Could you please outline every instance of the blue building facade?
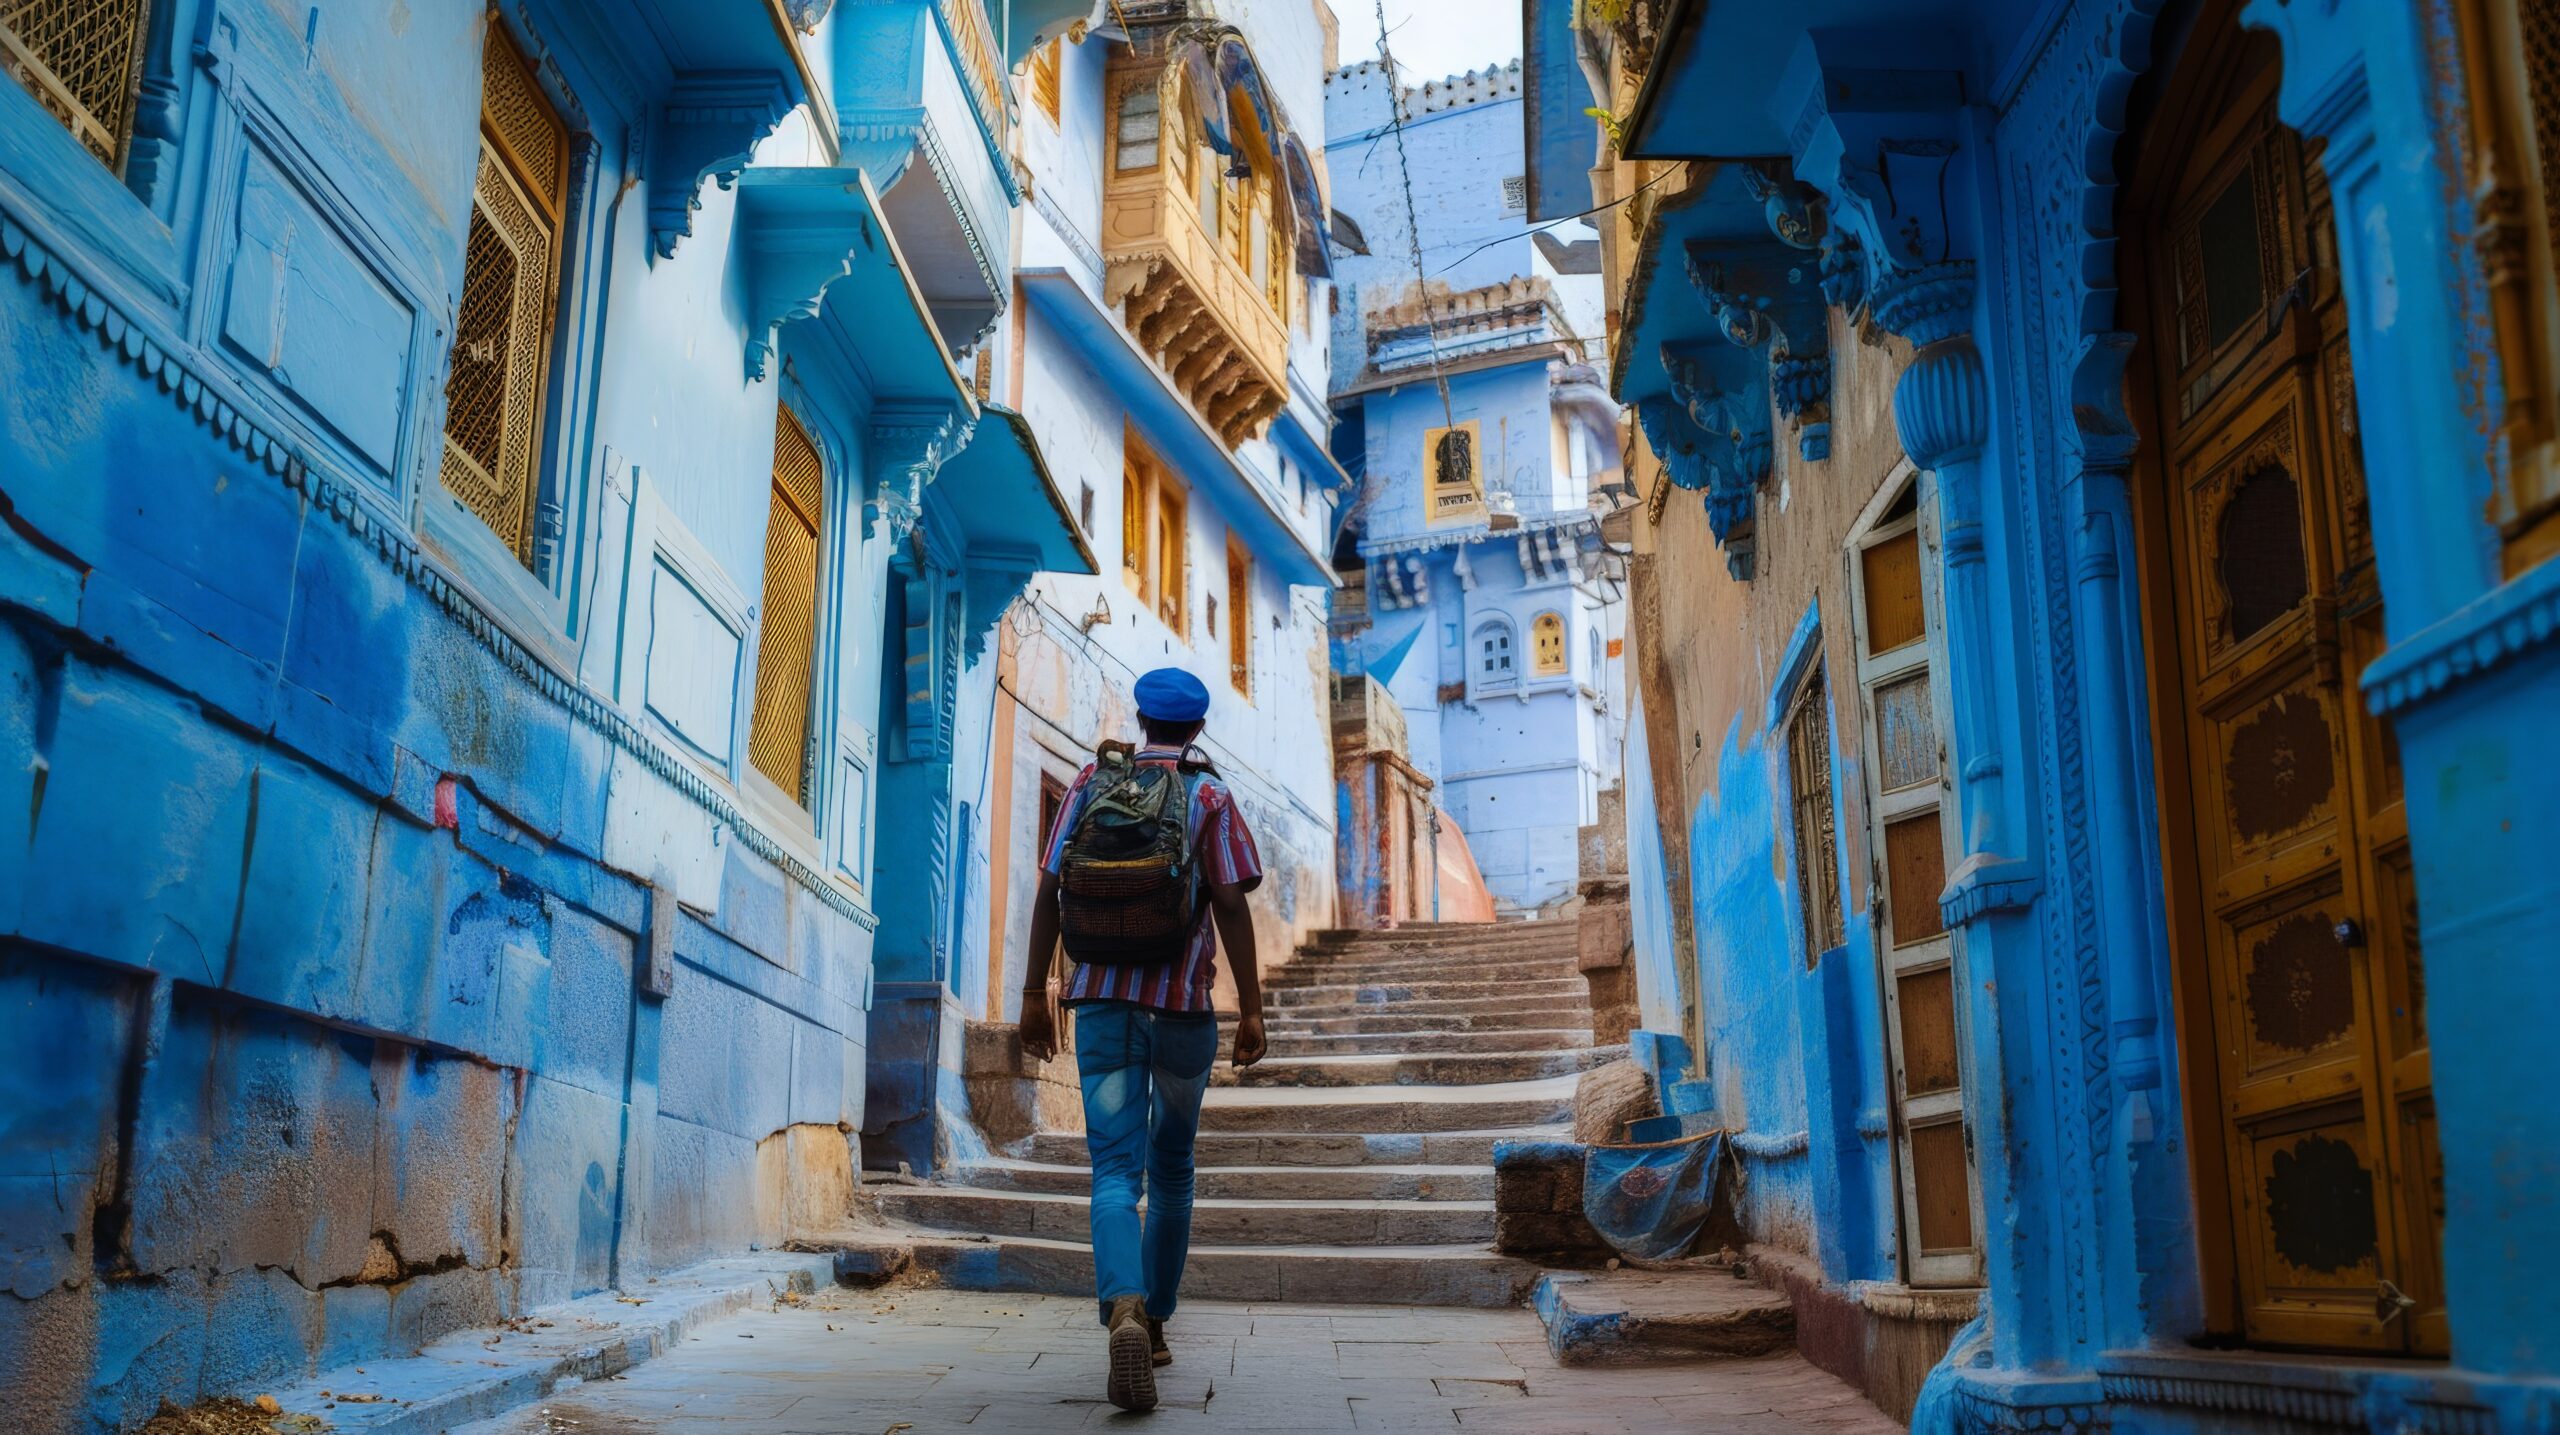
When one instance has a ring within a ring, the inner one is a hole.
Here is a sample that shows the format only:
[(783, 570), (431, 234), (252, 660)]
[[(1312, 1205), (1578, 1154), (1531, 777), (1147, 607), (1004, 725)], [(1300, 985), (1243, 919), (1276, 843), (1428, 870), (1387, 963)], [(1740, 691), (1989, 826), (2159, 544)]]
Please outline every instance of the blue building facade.
[(0, 94), (0, 775), (10, 815), (0, 852), (0, 1373), (21, 1429), (120, 1429), (157, 1408), (368, 1357), (840, 1221), (855, 1181), (848, 1134), (862, 1123), (875, 970), (929, 959), (945, 939), (895, 853), (966, 845), (950, 755), (973, 721), (967, 659), (1030, 572), (1091, 566), (1026, 428), (977, 393), (952, 355), (980, 343), (1009, 295), (1006, 48), (1052, 18), (1018, 2), (1001, 30), (980, 4), (521, 0), (293, 9), (210, 0), (135, 0), (0, 18), (14, 79)]
[(2125, 1), (1712, 8), (1670, 0), (1591, 32), (1531, 5), (1532, 89), (1570, 86), (1604, 56), (1615, 159), (1592, 169), (1543, 102), (1531, 135), (1542, 203), (1615, 205), (1611, 385), (1644, 434), (1634, 647), (1649, 812), (1630, 802), (1638, 943), (1647, 1040), (1673, 1110), (1741, 1132), (1745, 1218), (1795, 1292), (1807, 1351), (1930, 1429), (2544, 1430), (2560, 1419), (2560, 1330), (2549, 1301), (2558, 1133), (2529, 1073), (2554, 1001), (2536, 914), (2550, 904), (2553, 778), (2524, 757), (2552, 711), (2552, 282), (2542, 81), (2560, 61), (2524, 6)]
[(1499, 911), (1550, 910), (1577, 895), (1580, 828), (1597, 820), (1599, 792), (1618, 783), (1623, 715), (1624, 584), (1598, 533), (1620, 479), (1618, 412), (1593, 366), (1600, 336), (1598, 242), (1586, 229), (1529, 233), (1521, 157), (1521, 76), (1517, 61), (1410, 87), (1367, 60), (1327, 78), (1328, 153), (1338, 179), (1332, 202), (1356, 240), (1337, 260), (1343, 301), (1335, 317), (1333, 381), (1337, 448), (1363, 480), (1362, 502), (1348, 522), (1365, 582), (1366, 622), (1336, 637), (1335, 671), (1377, 679), (1403, 708), (1410, 758), (1459, 827)]

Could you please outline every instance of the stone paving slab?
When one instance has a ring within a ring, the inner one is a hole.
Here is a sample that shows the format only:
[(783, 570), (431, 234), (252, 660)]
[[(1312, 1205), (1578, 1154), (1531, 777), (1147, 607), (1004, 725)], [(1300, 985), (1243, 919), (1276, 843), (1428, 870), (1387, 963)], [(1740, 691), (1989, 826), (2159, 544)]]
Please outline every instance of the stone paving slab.
[(662, 1358), (621, 1375), (558, 1388), (536, 1406), (455, 1431), (461, 1435), (859, 1435), (1097, 1430), (1317, 1435), (1360, 1430), (1514, 1431), (1561, 1435), (1755, 1432), (1890, 1435), (1901, 1428), (1842, 1384), (1793, 1355), (1610, 1371), (1566, 1370), (1548, 1357), (1537, 1318), (1522, 1310), (1466, 1311), (1244, 1303), (1187, 1303), (1167, 1329), (1176, 1361), (1158, 1373), (1162, 1405), (1148, 1416), (1128, 1416), (1103, 1401), (1104, 1347), (1090, 1299), (893, 1289), (871, 1292), (824, 1290), (800, 1305), (764, 1306), (693, 1330)]

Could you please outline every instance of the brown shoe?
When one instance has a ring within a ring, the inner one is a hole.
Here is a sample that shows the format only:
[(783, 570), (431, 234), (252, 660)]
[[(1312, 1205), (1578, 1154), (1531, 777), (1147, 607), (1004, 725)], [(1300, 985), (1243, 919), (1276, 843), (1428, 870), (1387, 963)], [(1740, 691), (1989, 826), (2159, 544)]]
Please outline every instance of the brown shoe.
[(1129, 1295), (1113, 1299), (1108, 1327), (1109, 1342), (1107, 1396), (1113, 1406), (1137, 1413), (1151, 1410), (1158, 1404), (1149, 1327), (1141, 1296)]
[(1162, 1321), (1149, 1317), (1147, 1321), (1151, 1346), (1152, 1364), (1158, 1367), (1169, 1365), (1174, 1358), (1165, 1339)]

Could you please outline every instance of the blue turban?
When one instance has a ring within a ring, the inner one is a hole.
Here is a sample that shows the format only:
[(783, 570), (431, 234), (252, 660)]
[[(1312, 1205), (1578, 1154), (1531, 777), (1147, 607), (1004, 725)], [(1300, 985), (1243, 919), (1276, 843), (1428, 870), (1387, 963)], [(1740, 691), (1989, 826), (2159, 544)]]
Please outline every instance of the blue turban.
[(1135, 682), (1133, 692), (1141, 718), (1171, 723), (1197, 722), (1206, 718), (1211, 696), (1201, 681), (1187, 671), (1172, 666), (1149, 671)]

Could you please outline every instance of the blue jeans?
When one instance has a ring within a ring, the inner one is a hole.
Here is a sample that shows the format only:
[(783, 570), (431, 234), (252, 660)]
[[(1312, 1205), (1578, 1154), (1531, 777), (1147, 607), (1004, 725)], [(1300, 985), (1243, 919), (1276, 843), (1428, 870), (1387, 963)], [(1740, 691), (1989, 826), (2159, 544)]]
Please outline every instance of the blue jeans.
[[(1090, 1222), (1098, 1301), (1105, 1324), (1114, 1298), (1142, 1294), (1148, 1315), (1160, 1321), (1173, 1315), (1190, 1239), (1196, 1138), (1202, 1102), (1217, 1052), (1218, 1032), (1215, 1017), (1164, 1015), (1125, 1001), (1081, 1003), (1074, 1008), (1076, 1046), (1091, 1168)], [(1142, 1230), (1138, 1207), (1143, 1197), (1148, 1207)]]

